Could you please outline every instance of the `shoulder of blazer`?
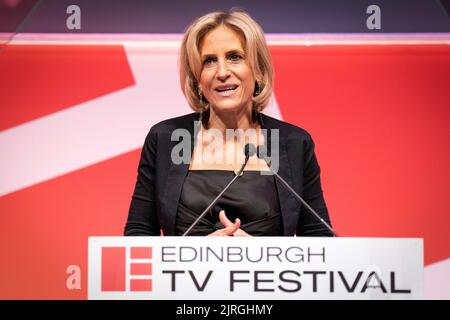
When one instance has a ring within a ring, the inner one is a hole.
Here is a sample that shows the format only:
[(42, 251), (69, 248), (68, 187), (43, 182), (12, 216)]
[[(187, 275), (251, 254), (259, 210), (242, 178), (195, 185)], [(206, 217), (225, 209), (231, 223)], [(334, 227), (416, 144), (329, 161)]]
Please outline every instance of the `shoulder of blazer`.
[(193, 133), (194, 122), (199, 120), (199, 113), (192, 113), (181, 116), (164, 120), (152, 126), (149, 133), (158, 134), (167, 133), (172, 134), (173, 131), (177, 129), (186, 129)]
[(279, 120), (275, 118), (262, 114), (262, 118), (265, 129), (279, 129), (280, 138), (288, 140), (291, 139), (300, 140), (308, 143), (312, 142), (312, 138), (310, 134), (304, 129), (300, 127), (284, 121)]

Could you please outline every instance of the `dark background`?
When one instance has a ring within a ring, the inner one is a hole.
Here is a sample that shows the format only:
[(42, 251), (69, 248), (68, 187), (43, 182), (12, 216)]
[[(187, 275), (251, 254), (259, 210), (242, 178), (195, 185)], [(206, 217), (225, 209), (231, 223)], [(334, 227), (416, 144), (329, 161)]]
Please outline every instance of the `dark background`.
[[(382, 32), (391, 33), (450, 32), (450, 24), (449, 15), (450, 1), (424, 0), (311, 0), (270, 1), (252, 0), (247, 1), (187, 0), (94, 0), (0, 0), (0, 32), (55, 33), (183, 33), (184, 29), (194, 18), (211, 11), (227, 10), (233, 7), (239, 7), (246, 10), (258, 21), (262, 21), (262, 27), (266, 33), (367, 33)], [(82, 30), (66, 30), (66, 8), (72, 4), (78, 5), (81, 9)], [(366, 28), (367, 6), (377, 4), (381, 9), (382, 30), (370, 30)]]

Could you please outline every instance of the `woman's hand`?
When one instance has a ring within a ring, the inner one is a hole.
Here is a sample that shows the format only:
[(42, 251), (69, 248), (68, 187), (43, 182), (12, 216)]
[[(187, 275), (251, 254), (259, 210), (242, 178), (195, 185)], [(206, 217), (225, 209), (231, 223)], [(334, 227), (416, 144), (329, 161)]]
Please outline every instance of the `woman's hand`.
[[(224, 211), (222, 210), (219, 214), (220, 220), (225, 227), (225, 228), (217, 230), (214, 232), (208, 235), (209, 236), (233, 236), (239, 229), (241, 222), (239, 218), (236, 218), (235, 222), (234, 223), (229, 220), (225, 215)], [(224, 222), (225, 221), (221, 216), (221, 215), (225, 216), (225, 218), (227, 222), (226, 226)]]
[[(220, 210), (219, 217), (221, 222), (226, 228), (234, 225), (227, 217), (224, 210), (222, 210), (221, 212)], [(238, 228), (232, 235), (235, 236), (250, 236), (249, 234), (242, 230), (243, 229)], [(237, 220), (239, 220), (238, 218)]]

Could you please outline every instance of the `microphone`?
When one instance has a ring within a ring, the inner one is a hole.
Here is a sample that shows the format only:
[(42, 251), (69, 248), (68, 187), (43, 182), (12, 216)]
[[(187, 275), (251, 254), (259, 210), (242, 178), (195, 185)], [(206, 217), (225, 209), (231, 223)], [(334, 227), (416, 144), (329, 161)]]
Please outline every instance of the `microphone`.
[(243, 164), (240, 169), (233, 178), (210, 204), (198, 217), (191, 225), (183, 234), (182, 236), (184, 236), (188, 235), (191, 231), (206, 214), (215, 204), (222, 196), (225, 192), (236, 180), (236, 179), (240, 177), (244, 169), (247, 164), (250, 157), (257, 153), (257, 148), (252, 144), (249, 143), (245, 145), (244, 150), (245, 160)]
[(332, 228), (314, 209), (310, 207), (306, 201), (291, 187), (283, 178), (274, 171), (272, 170), (271, 166), (271, 162), (270, 158), (266, 156), (266, 150), (264, 149), (260, 146), (258, 146), (257, 151), (257, 156), (262, 159), (266, 162), (270, 170), (279, 180), (295, 197), (303, 206), (307, 208), (309, 212), (313, 214), (333, 235), (334, 237), (338, 237), (337, 233)]

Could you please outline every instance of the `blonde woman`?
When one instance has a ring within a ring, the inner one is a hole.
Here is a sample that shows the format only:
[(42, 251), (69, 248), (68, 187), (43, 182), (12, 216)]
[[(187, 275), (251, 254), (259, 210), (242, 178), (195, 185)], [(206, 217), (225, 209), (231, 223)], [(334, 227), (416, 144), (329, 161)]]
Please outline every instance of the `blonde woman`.
[[(180, 51), (180, 81), (183, 92), (194, 113), (160, 122), (151, 128), (143, 146), (136, 184), (125, 229), (125, 235), (171, 235), (182, 235), (234, 176), (244, 161), (241, 150), (248, 141), (258, 145), (276, 145), (276, 152), (270, 156), (276, 157), (278, 174), (284, 178), (326, 222), (330, 222), (320, 183), (320, 170), (314, 151), (314, 144), (309, 134), (303, 129), (260, 113), (270, 100), (273, 90), (274, 73), (271, 58), (262, 29), (248, 14), (242, 11), (214, 12), (198, 18), (186, 29)], [(332, 235), (317, 219), (303, 209), (287, 189), (277, 183), (273, 175), (263, 174), (270, 171), (266, 162), (254, 155), (249, 160), (243, 173), (193, 229), (190, 235), (231, 236), (328, 236)], [(173, 159), (178, 141), (173, 141), (174, 132), (187, 132), (191, 138), (190, 149), (183, 151), (182, 157), (189, 161), (181, 162)]]

